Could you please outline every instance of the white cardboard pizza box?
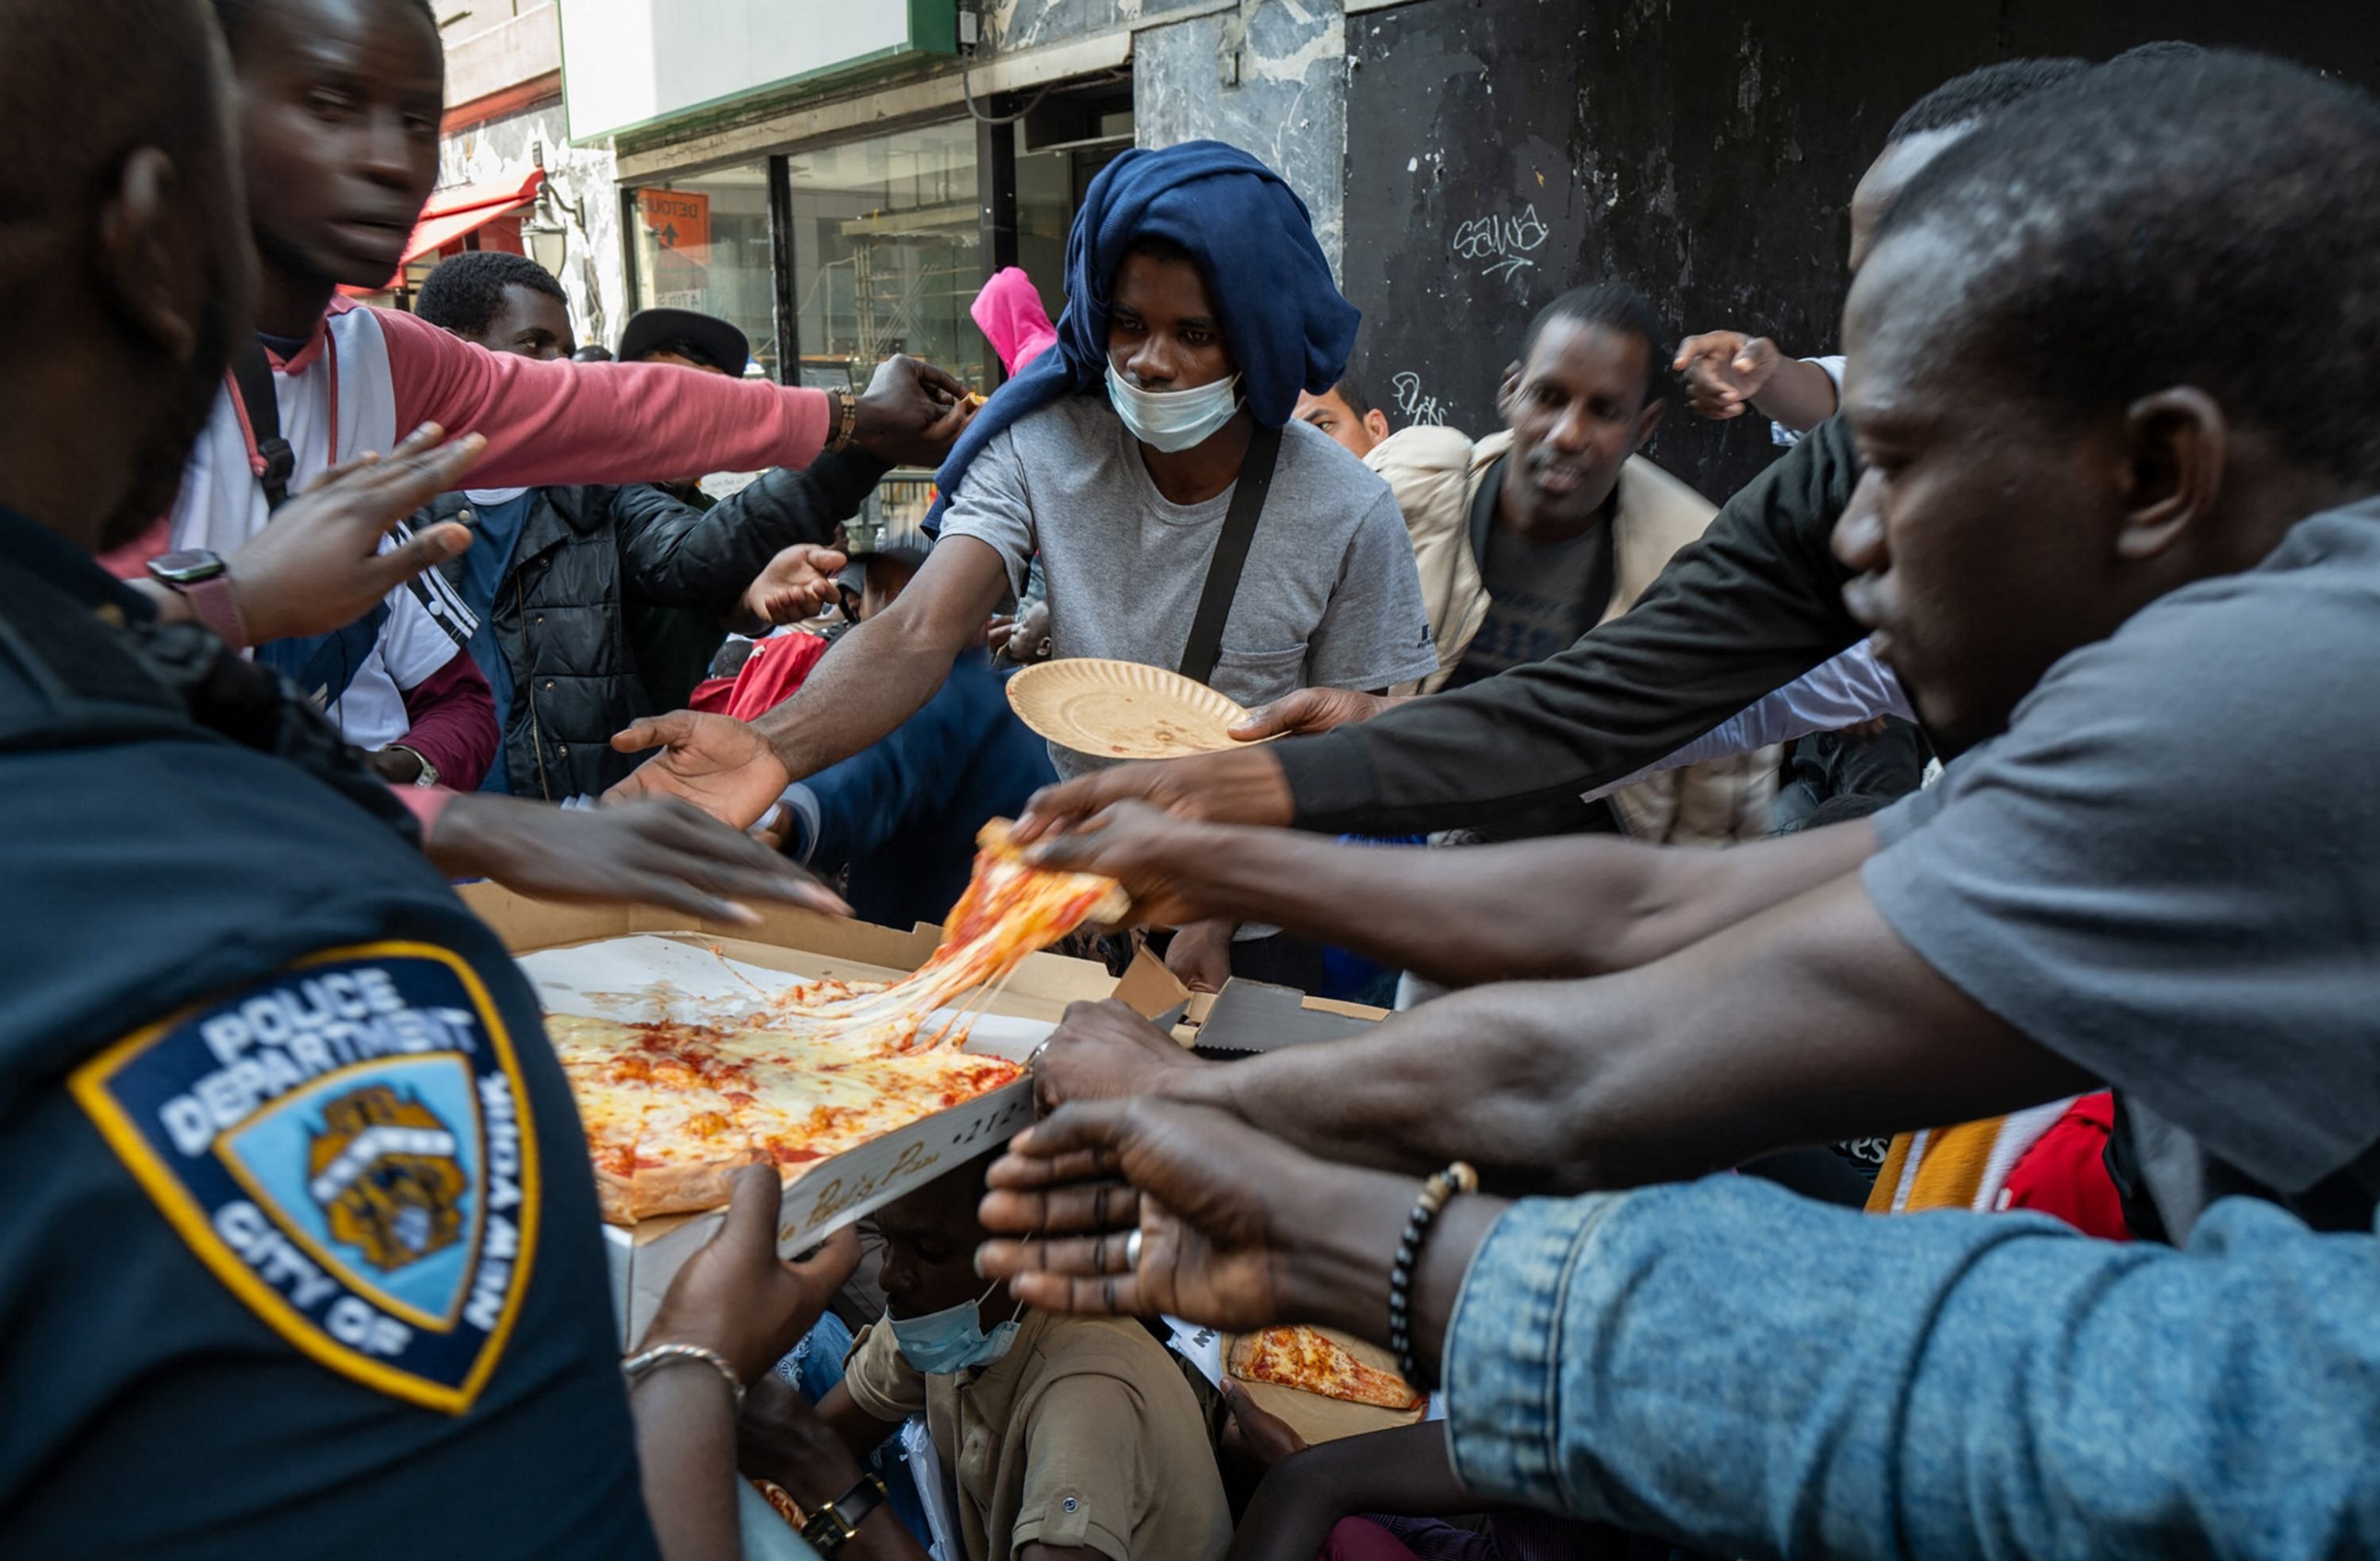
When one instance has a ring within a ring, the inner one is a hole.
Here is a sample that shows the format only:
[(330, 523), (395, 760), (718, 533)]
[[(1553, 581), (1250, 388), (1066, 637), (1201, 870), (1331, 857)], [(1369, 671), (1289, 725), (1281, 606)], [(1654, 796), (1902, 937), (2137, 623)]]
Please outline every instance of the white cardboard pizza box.
[[(907, 933), (791, 908), (768, 909), (758, 926), (731, 927), (646, 907), (555, 905), (481, 882), (458, 891), (517, 956), (619, 939), (658, 939), (685, 945), (716, 965), (720, 960), (813, 978), (892, 979), (922, 964), (939, 944), (940, 929), (925, 924)], [(788, 1257), (996, 1144), (1032, 1120), (1031, 1084), (1022, 1080), (809, 1166), (786, 1189), (778, 1247)], [(1117, 998), (1145, 1015), (1170, 1025), (1189, 994), (1146, 950), (1120, 980), (1098, 963), (1048, 953), (1028, 956), (990, 1007), (988, 1021), (971, 1028), (965, 1049), (1023, 1060), (1074, 1001)], [(722, 1216), (715, 1212), (650, 1218), (632, 1228), (603, 1227), (624, 1349), (640, 1336), (678, 1266), (708, 1239)]]

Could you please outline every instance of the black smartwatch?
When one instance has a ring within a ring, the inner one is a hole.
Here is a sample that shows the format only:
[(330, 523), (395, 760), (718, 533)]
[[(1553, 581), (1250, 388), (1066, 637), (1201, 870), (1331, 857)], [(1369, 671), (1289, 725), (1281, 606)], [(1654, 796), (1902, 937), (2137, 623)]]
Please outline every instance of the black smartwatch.
[(814, 1513), (800, 1531), (801, 1537), (822, 1556), (832, 1556), (856, 1533), (859, 1525), (887, 1499), (887, 1489), (880, 1476), (867, 1471), (853, 1487)]

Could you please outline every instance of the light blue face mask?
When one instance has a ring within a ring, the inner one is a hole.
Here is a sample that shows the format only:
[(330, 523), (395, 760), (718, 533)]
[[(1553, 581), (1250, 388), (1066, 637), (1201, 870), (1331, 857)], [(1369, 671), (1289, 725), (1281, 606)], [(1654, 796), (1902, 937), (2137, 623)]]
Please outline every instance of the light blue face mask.
[(981, 1325), (979, 1304), (999, 1288), (997, 1281), (981, 1298), (915, 1318), (886, 1317), (901, 1354), (920, 1372), (929, 1375), (945, 1375), (1000, 1361), (1012, 1346), (1021, 1325), (1017, 1316), (997, 1325), (988, 1334)]
[(1143, 390), (1128, 382), (1110, 362), (1106, 374), (1111, 401), (1125, 427), (1135, 439), (1161, 452), (1175, 453), (1201, 443), (1220, 429), (1237, 412), (1239, 376), (1192, 389), (1160, 393)]

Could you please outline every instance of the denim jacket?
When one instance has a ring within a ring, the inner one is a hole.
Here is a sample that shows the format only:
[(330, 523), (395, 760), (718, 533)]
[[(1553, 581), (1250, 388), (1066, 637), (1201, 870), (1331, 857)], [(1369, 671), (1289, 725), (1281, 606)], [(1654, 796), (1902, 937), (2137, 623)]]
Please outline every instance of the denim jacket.
[(1658, 1533), (1696, 1549), (1742, 1557), (2308, 1557), (2374, 1554), (2380, 1540), (2380, 1240), (2313, 1233), (2279, 1207), (2240, 1198), (2215, 1205), (2184, 1249), (2094, 1242), (2045, 1217), (1939, 1213), (1883, 1219), (1808, 1203), (1754, 1179), (1720, 1177), (1681, 1186), (1515, 1204), (1475, 1255), (1449, 1328), (1445, 1360), (1451, 1453), (1457, 1474), (1480, 1494)]

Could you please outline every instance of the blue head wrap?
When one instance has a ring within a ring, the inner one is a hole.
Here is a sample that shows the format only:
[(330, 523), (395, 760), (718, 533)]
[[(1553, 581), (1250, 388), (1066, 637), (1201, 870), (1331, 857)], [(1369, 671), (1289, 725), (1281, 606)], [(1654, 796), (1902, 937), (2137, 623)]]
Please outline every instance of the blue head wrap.
[(1200, 139), (1160, 150), (1126, 151), (1106, 166), (1091, 184), (1069, 236), (1065, 263), (1067, 305), (1056, 326), (1057, 342), (1001, 387), (977, 414), (937, 474), (939, 495), (925, 526), (930, 531), (976, 456), (993, 437), (1026, 415), (1073, 393), (1104, 393), (1112, 279), (1135, 239), (1159, 236), (1195, 256), (1221, 320), (1225, 341), (1240, 374), (1245, 405), (1258, 425), (1279, 428), (1291, 418), (1300, 390), (1322, 393), (1342, 378), (1361, 313), (1341, 295), (1314, 235), (1306, 208), (1277, 174), (1249, 153), (1220, 142)]

